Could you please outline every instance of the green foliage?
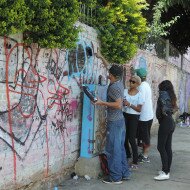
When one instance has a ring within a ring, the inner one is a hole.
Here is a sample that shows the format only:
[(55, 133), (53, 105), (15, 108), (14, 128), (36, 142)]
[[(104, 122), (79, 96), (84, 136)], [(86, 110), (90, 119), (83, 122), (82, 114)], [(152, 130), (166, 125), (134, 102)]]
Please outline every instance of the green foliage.
[(180, 5), (184, 8), (186, 9), (190, 9), (190, 1), (188, 0), (163, 0), (161, 1), (165, 1), (168, 8), (169, 7), (176, 5)]
[(91, 8), (96, 6), (97, 4), (97, 0), (79, 0), (80, 2), (80, 4), (84, 4), (89, 7), (91, 7)]
[(173, 17), (170, 21), (163, 23), (161, 21), (161, 16), (164, 11), (165, 7), (166, 9), (166, 4), (165, 0), (161, 1), (160, 1), (154, 6), (153, 11), (154, 11), (153, 16), (153, 21), (151, 25), (150, 26), (150, 32), (151, 36), (157, 37), (162, 36), (167, 36), (168, 34), (168, 33), (167, 29), (171, 27), (177, 20), (180, 17), (178, 16)]
[(111, 62), (119, 63), (122, 64), (129, 60), (133, 57), (136, 52), (138, 47), (138, 43), (141, 43), (144, 38), (147, 31), (146, 20), (142, 17), (141, 10), (146, 8), (146, 2), (143, 0), (117, 0), (109, 2), (106, 6), (100, 6), (97, 10), (97, 19), (96, 26), (99, 32), (99, 36), (101, 43), (101, 51), (106, 58)]
[[(146, 0), (150, 2), (150, 8), (147, 12), (146, 10), (144, 16), (149, 20), (150, 25), (150, 29), (151, 35), (155, 37), (159, 37), (161, 36), (164, 38), (169, 39), (170, 43), (182, 53), (186, 53), (187, 50), (190, 45), (190, 40), (189, 36), (190, 30), (188, 26), (189, 26), (190, 20), (190, 0), (150, 0), (152, 1)], [(178, 36), (180, 37), (175, 37)]]
[[(54, 48), (70, 48), (75, 47), (79, 31), (74, 25), (81, 15), (83, 16), (87, 14), (85, 10), (81, 10), (88, 6), (91, 12), (93, 7), (96, 11), (92, 13), (95, 17), (91, 21), (92, 26), (98, 28), (99, 36), (101, 43), (101, 51), (110, 62), (123, 63), (132, 58), (136, 51), (138, 45), (144, 38), (147, 31), (146, 21), (142, 16), (141, 11), (146, 8), (146, 0), (69, 0), (0, 0), (0, 9), (1, 13), (0, 22), (0, 35), (5, 35), (14, 34), (20, 32), (24, 33), (24, 41), (29, 44), (32, 43), (38, 43), (39, 47)], [(83, 3), (86, 6), (79, 6)]]
[(7, 0), (0, 0), (0, 15), (1, 13), (0, 20), (0, 35), (7, 35), (16, 33), (21, 32), (27, 29), (28, 27), (26, 21), (27, 23), (27, 18), (29, 11), (29, 9), (25, 3), (25, 0), (13, 0), (15, 1)]
[(24, 32), (24, 39), (26, 43), (38, 43), (40, 47), (55, 48), (70, 48), (74, 46), (78, 36), (79, 31), (74, 25), (78, 19), (79, 15), (79, 4), (77, 0), (15, 0), (17, 1), (9, 0), (1, 0), (0, 3), (1, 16), (0, 25), (0, 35), (6, 35), (13, 34), (19, 32)]
[[(183, 6), (179, 5), (175, 5), (173, 6), (168, 8), (167, 11), (163, 12), (161, 18), (162, 22), (168, 22), (171, 18), (176, 16), (180, 16), (176, 23), (175, 23), (167, 30), (169, 31), (167, 36), (165, 37), (168, 39), (169, 39), (171, 44), (175, 46), (181, 53), (186, 53), (190, 44), (190, 39), (189, 37), (190, 29), (189, 25), (190, 21), (190, 8), (189, 10), (187, 6), (186, 10)], [(190, 7), (190, 4), (189, 5)], [(180, 37), (177, 37), (178, 36)]]
[(41, 47), (58, 48), (70, 48), (74, 46), (77, 39), (78, 33), (78, 29), (73, 26), (77, 20), (79, 16), (79, 9), (77, 0), (40, 0), (42, 1), (34, 0), (27, 0), (26, 2), (30, 10), (30, 21), (31, 27), (26, 33), (26, 38), (25, 40), (29, 43), (33, 42), (34, 43), (38, 43)]

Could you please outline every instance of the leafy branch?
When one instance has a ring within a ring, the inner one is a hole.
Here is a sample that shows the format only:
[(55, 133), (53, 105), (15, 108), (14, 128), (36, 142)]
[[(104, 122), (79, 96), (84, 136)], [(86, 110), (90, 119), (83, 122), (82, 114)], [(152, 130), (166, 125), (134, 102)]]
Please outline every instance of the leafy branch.
[(160, 1), (154, 6), (153, 11), (154, 11), (153, 16), (153, 21), (151, 25), (150, 26), (150, 35), (154, 37), (165, 36), (169, 35), (168, 34), (168, 33), (167, 29), (171, 27), (173, 24), (177, 22), (177, 20), (181, 17), (177, 16), (173, 17), (171, 20), (165, 23), (162, 23), (161, 21), (161, 17), (162, 13), (165, 9), (167, 7), (166, 2), (167, 1)]

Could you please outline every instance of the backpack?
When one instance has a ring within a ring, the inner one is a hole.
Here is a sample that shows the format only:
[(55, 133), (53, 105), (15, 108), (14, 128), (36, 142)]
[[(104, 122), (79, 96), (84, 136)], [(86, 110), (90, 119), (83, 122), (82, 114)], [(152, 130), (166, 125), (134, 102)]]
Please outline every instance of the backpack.
[(103, 154), (99, 154), (100, 165), (104, 175), (108, 175), (109, 173), (108, 165), (107, 158), (106, 154), (102, 153)]

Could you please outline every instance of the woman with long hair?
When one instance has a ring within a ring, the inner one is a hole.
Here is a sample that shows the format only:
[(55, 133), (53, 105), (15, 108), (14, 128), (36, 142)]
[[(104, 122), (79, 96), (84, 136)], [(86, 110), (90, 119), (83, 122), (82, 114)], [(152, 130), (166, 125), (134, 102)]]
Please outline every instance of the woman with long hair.
[(175, 128), (175, 124), (174, 120), (172, 116), (177, 109), (177, 100), (172, 83), (168, 80), (163, 80), (159, 85), (159, 95), (157, 103), (156, 116), (158, 120), (159, 124), (158, 137), (157, 148), (160, 154), (162, 163), (162, 170), (158, 172), (158, 176), (154, 177), (154, 179), (159, 181), (164, 180), (166, 180), (170, 178), (170, 169), (172, 161), (172, 136)]

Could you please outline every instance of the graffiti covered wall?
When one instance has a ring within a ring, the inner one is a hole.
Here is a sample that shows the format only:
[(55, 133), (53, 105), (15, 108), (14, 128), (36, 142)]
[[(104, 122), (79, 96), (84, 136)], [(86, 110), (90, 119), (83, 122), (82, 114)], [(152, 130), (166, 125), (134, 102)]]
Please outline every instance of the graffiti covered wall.
[[(178, 105), (180, 114), (181, 113), (186, 112), (190, 112), (190, 74), (183, 71), (178, 67), (177, 66), (158, 58), (157, 56), (151, 53), (141, 50), (139, 50), (135, 57), (134, 57), (126, 67), (128, 69), (129, 67), (134, 69), (141, 68), (146, 68), (148, 72), (147, 80), (150, 84), (152, 89), (153, 95), (153, 100), (154, 110), (156, 110), (156, 104), (158, 96), (158, 85), (161, 81), (165, 80), (169, 80), (173, 83), (176, 94), (178, 99)], [(125, 78), (130, 78), (130, 72), (128, 72), (128, 77)]]
[(80, 34), (76, 49), (70, 51), (63, 49), (39, 49), (36, 44), (30, 46), (26, 46), (20, 42), (22, 38), (21, 34), (14, 38), (0, 37), (0, 180), (0, 189), (4, 189), (7, 184), (26, 184), (30, 178), (37, 173), (42, 173), (44, 177), (70, 164), (75, 162), (78, 157), (80, 143), (81, 121), (81, 109), (82, 101), (81, 84), (97, 84), (100, 76), (106, 76), (106, 70), (99, 60), (94, 57), (94, 53), (98, 46), (97, 39), (97, 35), (92, 28), (83, 25), (84, 32)]
[[(41, 49), (35, 44), (27, 46), (19, 42), (23, 39), (21, 35), (12, 38), (4, 37), (0, 37), (0, 180), (0, 189), (7, 189), (7, 184), (13, 185), (18, 184), (22, 185), (30, 183), (34, 175), (40, 173), (42, 178), (55, 173), (71, 164), (74, 164), (79, 155), (82, 117), (82, 99), (81, 84), (98, 84), (101, 77), (105, 85), (106, 81), (107, 72), (103, 64), (94, 55), (98, 46), (97, 33), (90, 27), (81, 24), (83, 28), (84, 32), (80, 34), (76, 49), (72, 50), (58, 49)], [(190, 111), (190, 75), (181, 71), (180, 69), (156, 57), (155, 55), (139, 50), (136, 56), (126, 66), (126, 81), (130, 78), (132, 68), (134, 69), (144, 67), (148, 69), (148, 80), (151, 85), (153, 93), (154, 109), (158, 95), (158, 85), (163, 79), (168, 79), (173, 82), (178, 98), (180, 111)], [(104, 110), (99, 110), (100, 115), (96, 120), (100, 125), (101, 130), (96, 133), (96, 137), (99, 143), (104, 138), (105, 128), (101, 128), (105, 124), (104, 117), (105, 115)]]

